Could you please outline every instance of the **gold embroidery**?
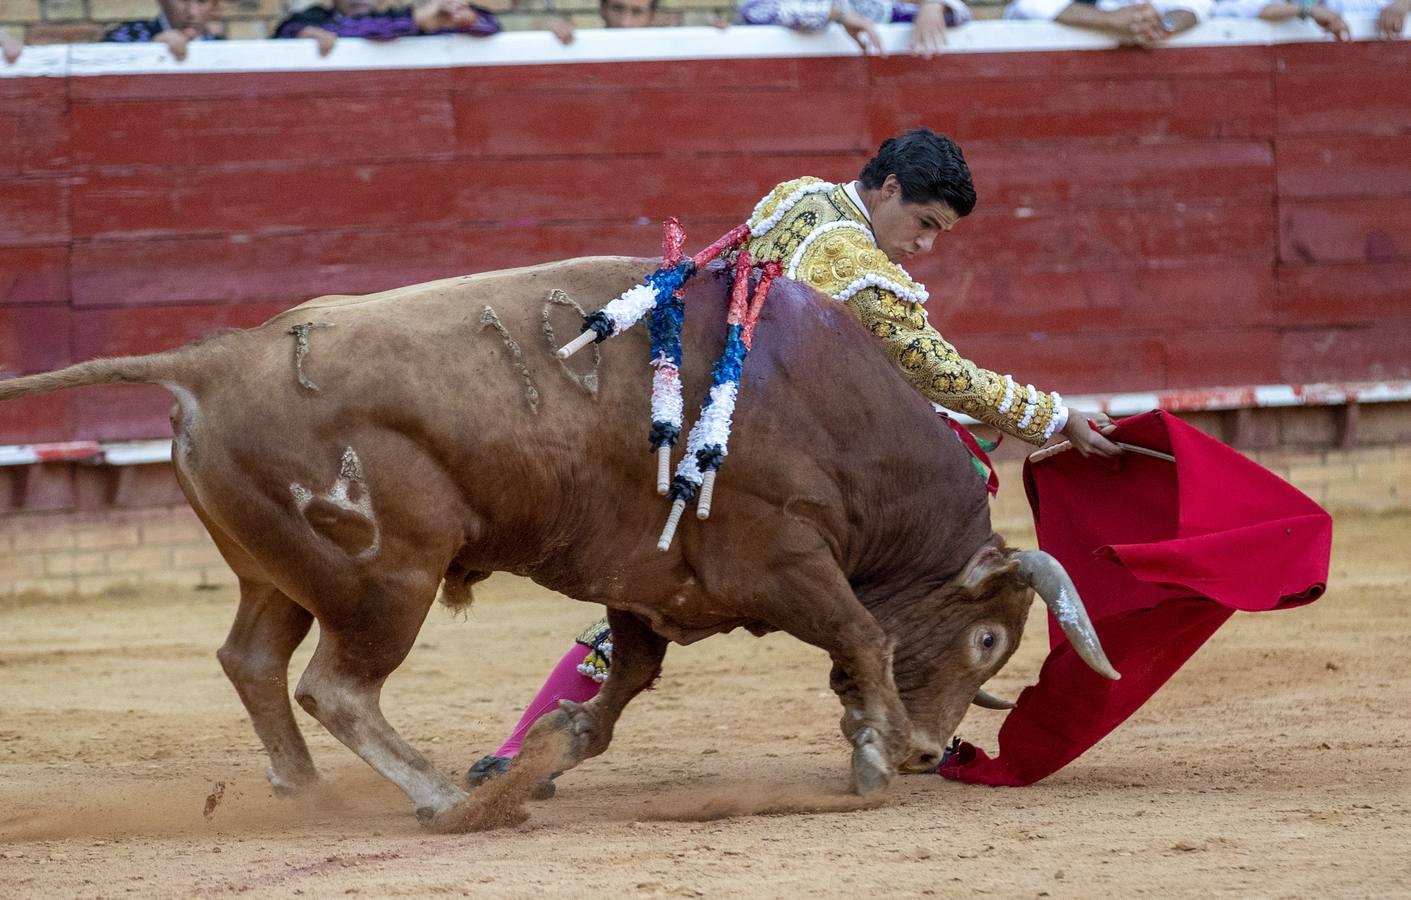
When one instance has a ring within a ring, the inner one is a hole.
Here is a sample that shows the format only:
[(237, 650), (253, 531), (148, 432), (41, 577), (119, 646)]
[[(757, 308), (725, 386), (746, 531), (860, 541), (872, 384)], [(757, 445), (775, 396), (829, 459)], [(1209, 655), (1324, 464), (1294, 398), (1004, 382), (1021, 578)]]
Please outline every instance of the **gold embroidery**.
[(1040, 393), (1032, 415), (1021, 429), (1020, 424), (1028, 414), (1027, 391), (1023, 391), (1004, 414), (997, 411), (1004, 394), (1003, 376), (981, 368), (963, 357), (928, 324), (918, 310), (919, 305), (902, 300), (887, 291), (870, 286), (849, 298), (848, 305), (870, 331), (880, 339), (900, 368), (917, 389), (934, 402), (971, 416), (1030, 443), (1041, 444), (1044, 440), (1043, 434), (1054, 413), (1051, 395)]
[(806, 176), (785, 182), (777, 186), (773, 189), (751, 217), (749, 223), (752, 227), (771, 217), (779, 210), (782, 203), (796, 191), (802, 187), (824, 183), (820, 178)]
[[(877, 248), (864, 219), (850, 202), (842, 185), (829, 191), (806, 194), (770, 230), (751, 239), (749, 250), (756, 261), (774, 260), (788, 266), (803, 247), (794, 276), (830, 297), (838, 297), (869, 276), (893, 285), (910, 296), (903, 296), (870, 283), (847, 299), (848, 307), (881, 342), (909, 380), (930, 400), (973, 417), (1031, 443), (1040, 444), (1054, 412), (1051, 394), (1037, 394), (1035, 408), (1022, 429), (1019, 424), (1028, 414), (1028, 391), (1019, 383), (1007, 412), (997, 411), (1004, 398), (1004, 376), (979, 367), (959, 354), (926, 320), (924, 307), (911, 297), (924, 296), (924, 290)], [(752, 224), (768, 219), (799, 187), (822, 183), (816, 178), (800, 178), (777, 186), (751, 219)], [(819, 229), (841, 222), (855, 223), (862, 227), (836, 227), (819, 235)]]

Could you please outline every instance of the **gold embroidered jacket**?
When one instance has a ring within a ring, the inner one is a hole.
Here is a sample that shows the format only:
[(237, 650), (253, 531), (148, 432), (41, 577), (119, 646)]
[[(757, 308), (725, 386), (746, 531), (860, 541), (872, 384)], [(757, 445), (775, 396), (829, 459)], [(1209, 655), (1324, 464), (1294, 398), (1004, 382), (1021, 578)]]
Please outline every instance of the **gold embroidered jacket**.
[(1068, 418), (1059, 396), (1017, 384), (1011, 376), (991, 372), (962, 357), (927, 321), (926, 291), (877, 247), (865, 213), (853, 203), (844, 186), (806, 177), (779, 184), (759, 203), (749, 221), (754, 236), (748, 247), (755, 261), (778, 260), (787, 276), (805, 283), (846, 305), (883, 344), (911, 383), (934, 403), (971, 416), (1027, 442), (1042, 445)]

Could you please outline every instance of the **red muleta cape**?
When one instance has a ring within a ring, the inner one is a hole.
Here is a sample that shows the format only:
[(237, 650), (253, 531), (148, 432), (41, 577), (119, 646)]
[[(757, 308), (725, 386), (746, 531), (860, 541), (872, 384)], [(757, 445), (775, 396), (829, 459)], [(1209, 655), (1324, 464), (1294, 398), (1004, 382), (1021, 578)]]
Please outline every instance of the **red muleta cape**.
[(1123, 677), (1115, 682), (1100, 677), (1076, 656), (1053, 617), (1049, 617), (1050, 652), (1036, 684), (1025, 689), (999, 729), (997, 758), (963, 742), (938, 771), (944, 777), (974, 784), (1020, 786), (1039, 781), (1076, 759), (1141, 707), (1236, 610), (1255, 612), (1300, 606), (1318, 598), (1326, 586), (1332, 531), (1331, 518), (1318, 504), (1278, 477), (1227, 446), (1167, 414), (1152, 412), (1121, 421), (1110, 438), (1174, 455), (1175, 463), (1129, 452), (1116, 462), (1085, 458), (1072, 450), (1025, 466), (1024, 477), (1040, 547), (1061, 561), (1077, 586), (1109, 658)]

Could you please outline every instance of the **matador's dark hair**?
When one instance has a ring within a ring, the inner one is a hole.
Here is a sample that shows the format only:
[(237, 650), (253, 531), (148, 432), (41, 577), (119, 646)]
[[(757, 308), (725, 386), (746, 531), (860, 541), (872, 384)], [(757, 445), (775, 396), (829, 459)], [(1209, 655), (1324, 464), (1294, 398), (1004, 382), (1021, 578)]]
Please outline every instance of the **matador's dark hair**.
[(977, 199), (970, 172), (960, 148), (954, 141), (927, 128), (917, 128), (883, 142), (877, 153), (861, 171), (859, 179), (863, 186), (870, 189), (880, 188), (888, 175), (895, 175), (900, 185), (902, 197), (908, 203), (924, 203), (943, 202), (961, 216), (968, 215), (974, 208)]

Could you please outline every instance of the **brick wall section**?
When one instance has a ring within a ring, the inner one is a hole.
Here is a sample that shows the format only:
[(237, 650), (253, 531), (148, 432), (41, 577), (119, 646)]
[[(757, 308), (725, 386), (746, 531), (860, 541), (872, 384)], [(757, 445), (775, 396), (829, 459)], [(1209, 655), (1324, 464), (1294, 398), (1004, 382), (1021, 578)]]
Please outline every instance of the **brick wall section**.
[[(235, 584), (235, 579), (193, 513), (185, 506), (108, 512), (17, 513), (0, 517), (0, 598), (28, 594), (62, 595), (136, 592), (155, 584), (193, 590)], [(1278, 449), (1250, 451), (1251, 456), (1336, 513), (1411, 513), (1411, 446), (1384, 446), (1339, 450), (1300, 450)], [(998, 463), (1002, 489), (991, 508), (996, 528), (1002, 532), (1021, 532), (1029, 528), (1030, 518), (1020, 476), (1021, 460), (1013, 458)]]
[(194, 514), (184, 506), (122, 512), (69, 512), (14, 515), (0, 518), (0, 597), (21, 594), (88, 594), (132, 592), (156, 584), (195, 589), (235, 584), (235, 579)]
[[(0, 29), (33, 44), (95, 42), (116, 22), (154, 18), (157, 10), (156, 0), (0, 0)], [(475, 0), (476, 4), (496, 12), (506, 30), (529, 30), (539, 28), (546, 10), (574, 21), (578, 27), (600, 27), (597, 0)], [(277, 24), (291, 10), (317, 4), (301, 0), (225, 0), (216, 30), (233, 39), (261, 39), (269, 36)], [(735, 4), (710, 0), (659, 0), (658, 20), (661, 25), (709, 25), (733, 19)], [(978, 18), (998, 18), (1004, 4), (983, 0), (972, 5)]]

